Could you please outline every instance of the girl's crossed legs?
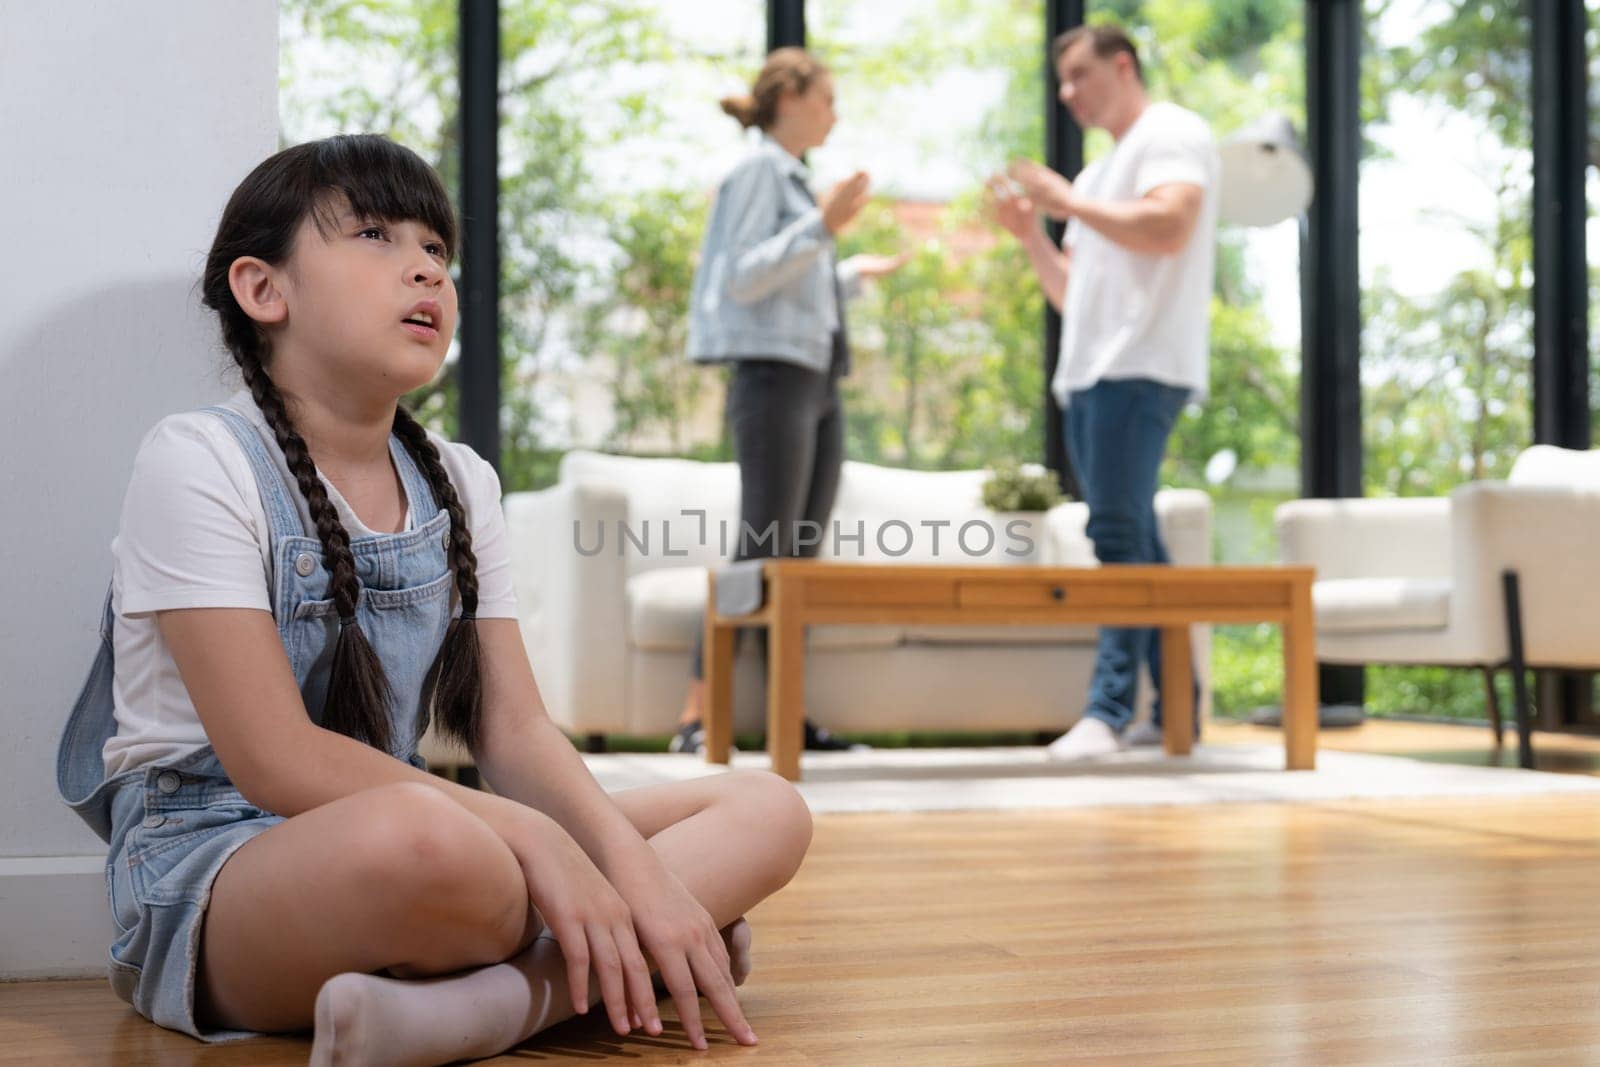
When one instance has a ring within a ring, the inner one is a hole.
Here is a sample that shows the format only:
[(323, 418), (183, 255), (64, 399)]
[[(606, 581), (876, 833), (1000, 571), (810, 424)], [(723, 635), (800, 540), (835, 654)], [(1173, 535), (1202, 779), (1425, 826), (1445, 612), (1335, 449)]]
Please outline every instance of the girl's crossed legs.
[[(520, 866), (511, 851), (486, 823), (439, 790), (415, 782), (367, 790), (289, 819), (239, 849), (218, 874), (206, 912), (196, 1013), (210, 1025), (268, 1031), (298, 1030), (317, 1022), (316, 1062), (438, 1063), (496, 1053), (571, 1015), (564, 962), (553, 940), (542, 937)], [(762, 772), (734, 772), (618, 793), (613, 800), (720, 928), (727, 927), (794, 876), (811, 837), (810, 813), (789, 783)], [(377, 971), (419, 979), (475, 969), (455, 977), (399, 982), (362, 978)], [(320, 1002), (317, 995), (330, 977), (361, 972), (331, 986)]]

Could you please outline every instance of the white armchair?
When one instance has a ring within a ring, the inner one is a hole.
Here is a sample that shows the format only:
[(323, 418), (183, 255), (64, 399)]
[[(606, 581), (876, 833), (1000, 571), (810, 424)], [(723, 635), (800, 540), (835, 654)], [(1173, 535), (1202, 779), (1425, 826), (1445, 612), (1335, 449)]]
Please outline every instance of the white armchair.
[(1511, 668), (1524, 766), (1531, 765), (1528, 701), (1523, 682), (1524, 667), (1600, 669), (1600, 614), (1586, 608), (1586, 590), (1600, 587), (1600, 553), (1593, 547), (1600, 528), (1600, 450), (1581, 452), (1536, 445), (1520, 454), (1507, 481), (1479, 481), (1456, 489), (1448, 498), (1297, 500), (1278, 507), (1276, 519), (1282, 562), (1314, 565), (1318, 660), (1326, 663), (1473, 666), (1485, 672), (1487, 709), (1498, 741), (1502, 730), (1492, 675), (1500, 666)]

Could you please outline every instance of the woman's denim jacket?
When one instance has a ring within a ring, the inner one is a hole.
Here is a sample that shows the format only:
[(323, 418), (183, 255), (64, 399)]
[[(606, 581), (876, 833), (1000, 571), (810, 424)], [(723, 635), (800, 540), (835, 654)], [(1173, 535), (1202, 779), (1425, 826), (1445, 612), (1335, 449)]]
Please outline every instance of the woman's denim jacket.
[(809, 173), (801, 162), (765, 135), (756, 150), (733, 169), (721, 184), (710, 216), (691, 293), (688, 352), (695, 362), (714, 362), (749, 358), (786, 360), (826, 374), (833, 356), (833, 336), (839, 325), (839, 297), (860, 289), (857, 277), (846, 268), (836, 267), (834, 241), (805, 182)]

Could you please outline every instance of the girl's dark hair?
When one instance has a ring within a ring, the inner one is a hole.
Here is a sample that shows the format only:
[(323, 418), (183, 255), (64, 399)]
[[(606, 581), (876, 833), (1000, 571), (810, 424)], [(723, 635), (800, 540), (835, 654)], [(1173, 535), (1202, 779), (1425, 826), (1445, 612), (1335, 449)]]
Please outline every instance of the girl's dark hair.
[(784, 47), (772, 51), (748, 94), (723, 98), (719, 103), (723, 111), (737, 120), (745, 129), (754, 126), (766, 131), (776, 121), (778, 101), (786, 90), (803, 96), (816, 79), (827, 73), (826, 67), (808, 52), (798, 47)]
[[(320, 725), (389, 752), (392, 742), (388, 710), (393, 697), (384, 670), (355, 617), (360, 590), (349, 539), (269, 371), (271, 352), (265, 333), (236, 301), (228, 281), (231, 264), (247, 255), (275, 265), (288, 260), (301, 223), (309, 217), (322, 235), (334, 233), (338, 212), (346, 207), (359, 219), (421, 222), (437, 233), (452, 256), (457, 242), (456, 220), (446, 192), (434, 171), (415, 153), (378, 135), (341, 135), (285, 149), (259, 164), (234, 191), (224, 210), (206, 263), (202, 286), (203, 303), (218, 313), (223, 339), (270, 428), (307, 503), (322, 549), (340, 626)], [(397, 408), (393, 429), (428, 480), (433, 493), (450, 518), (449, 554), (462, 615), (451, 623), (422, 695), (418, 736), (427, 727), (430, 705), (436, 705), (442, 731), (470, 746), (477, 742), (481, 716), (480, 649), (475, 623), (478, 590), (470, 531), (458, 496), (425, 429), (402, 407)]]

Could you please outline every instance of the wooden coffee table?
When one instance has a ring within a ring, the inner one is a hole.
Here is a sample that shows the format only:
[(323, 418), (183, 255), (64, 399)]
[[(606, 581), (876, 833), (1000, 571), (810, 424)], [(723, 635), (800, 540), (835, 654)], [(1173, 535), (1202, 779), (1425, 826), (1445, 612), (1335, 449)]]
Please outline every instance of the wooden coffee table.
[[(732, 737), (732, 672), (735, 636), (739, 627), (768, 627), (768, 748), (774, 772), (798, 781), (803, 737), (805, 629), (816, 624), (908, 624), (995, 625), (1088, 624), (1161, 628), (1162, 646), (1164, 744), (1169, 755), (1189, 755), (1193, 746), (1192, 668), (1188, 626), (1199, 623), (1277, 623), (1284, 633), (1284, 732), (1287, 770), (1314, 769), (1318, 718), (1311, 591), (1313, 567), (1273, 567), (1112, 565), (1094, 568), (874, 565), (786, 559), (766, 562), (764, 607), (748, 615), (726, 616), (715, 612), (715, 571), (711, 573), (705, 626), (706, 748), (708, 762), (728, 763)], [(1083, 694), (1062, 693), (1062, 701), (1080, 700)]]

